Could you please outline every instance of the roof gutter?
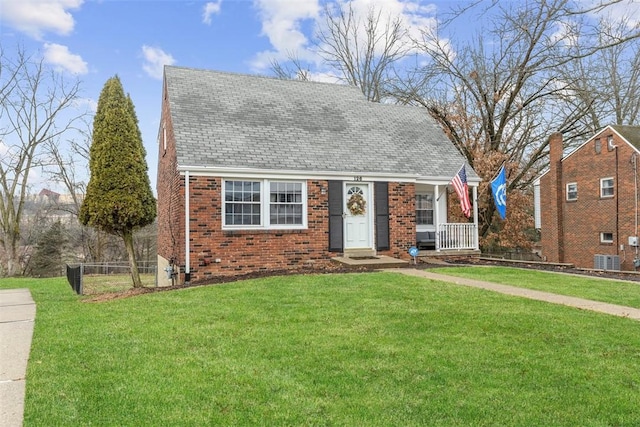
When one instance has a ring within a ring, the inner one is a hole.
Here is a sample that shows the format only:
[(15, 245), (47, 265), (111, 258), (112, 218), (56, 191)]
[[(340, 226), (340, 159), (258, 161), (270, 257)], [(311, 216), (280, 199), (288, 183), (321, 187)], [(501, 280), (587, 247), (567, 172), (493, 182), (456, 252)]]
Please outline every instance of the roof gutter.
[[(183, 175), (190, 173), (195, 175), (228, 177), (241, 178), (253, 178), (280, 177), (284, 179), (327, 179), (350, 180), (379, 181), (397, 181), (440, 185), (444, 182), (450, 182), (454, 174), (450, 176), (424, 176), (415, 174), (403, 173), (366, 172), (356, 171), (314, 171), (292, 170), (282, 170), (247, 168), (212, 167), (183, 165), (176, 168)], [(468, 183), (472, 185), (480, 183), (482, 179), (472, 176), (468, 176)]]

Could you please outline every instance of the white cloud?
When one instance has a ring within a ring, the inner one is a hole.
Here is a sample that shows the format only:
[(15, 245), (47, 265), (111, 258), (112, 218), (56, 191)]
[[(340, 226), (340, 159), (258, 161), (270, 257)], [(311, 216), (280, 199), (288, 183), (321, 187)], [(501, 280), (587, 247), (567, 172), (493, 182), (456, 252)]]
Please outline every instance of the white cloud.
[(75, 23), (72, 14), (67, 11), (77, 9), (82, 5), (84, 0), (0, 0), (0, 21), (36, 39), (40, 40), (45, 32), (53, 32), (62, 35), (68, 35), (73, 29)]
[(82, 110), (94, 113), (97, 111), (97, 102), (95, 99), (91, 98), (78, 98), (75, 102), (75, 106), (78, 110)]
[(4, 157), (5, 156), (6, 156), (9, 150), (9, 147), (3, 142), (5, 141), (0, 140), (0, 155)]
[(203, 9), (203, 22), (208, 25), (212, 24), (211, 23), (211, 16), (215, 14), (216, 15), (220, 13), (222, 0), (219, 0), (215, 2), (207, 2)]
[(156, 47), (152, 47), (145, 45), (141, 47), (145, 63), (143, 65), (144, 71), (151, 77), (162, 80), (163, 76), (163, 69), (164, 65), (173, 65), (176, 61), (171, 55)]
[(51, 43), (44, 43), (44, 58), (45, 62), (53, 65), (56, 69), (70, 72), (70, 73), (78, 75), (86, 74), (88, 71), (87, 63), (82, 59), (80, 55), (72, 54), (67, 47), (59, 44)]
[(309, 52), (304, 50), (308, 44), (308, 39), (302, 30), (302, 25), (305, 20), (311, 20), (312, 24), (318, 17), (320, 8), (318, 0), (254, 0), (254, 6), (258, 9), (262, 24), (262, 34), (268, 38), (274, 50), (259, 53), (252, 64), (258, 69), (266, 69), (270, 64), (272, 59), (286, 59), (289, 54), (302, 59), (309, 59)]
[(611, 20), (615, 22), (625, 22), (629, 29), (632, 29), (640, 24), (640, 0), (628, 0), (611, 4), (602, 9), (596, 8), (595, 7), (602, 2), (593, 0), (580, 0), (577, 2), (585, 8), (595, 8), (594, 11), (593, 16), (598, 19), (607, 16)]
[[(261, 70), (268, 68), (273, 60), (286, 61), (289, 56), (294, 56), (301, 60), (320, 63), (319, 57), (311, 50), (309, 39), (312, 35), (308, 33), (324, 26), (325, 18), (318, 0), (304, 0), (293, 2), (289, 0), (254, 0), (254, 4), (259, 11), (259, 15), (262, 20), (262, 32), (268, 37), (273, 49), (257, 54), (252, 64), (256, 69)], [(409, 44), (411, 39), (420, 39), (423, 30), (437, 28), (436, 7), (419, 0), (338, 0), (337, 2), (327, 3), (330, 8), (334, 10), (341, 5), (345, 8), (350, 4), (353, 9), (355, 18), (364, 23), (371, 9), (380, 14), (380, 26), (384, 27), (389, 20), (401, 19), (407, 34), (405, 42)], [(363, 41), (367, 35), (362, 32), (359, 36)]]

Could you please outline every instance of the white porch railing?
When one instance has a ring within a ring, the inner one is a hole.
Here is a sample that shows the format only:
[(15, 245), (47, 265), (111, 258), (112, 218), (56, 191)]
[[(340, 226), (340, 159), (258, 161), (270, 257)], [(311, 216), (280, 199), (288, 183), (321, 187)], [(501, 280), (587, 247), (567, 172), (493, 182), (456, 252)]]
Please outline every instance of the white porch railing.
[(470, 223), (445, 223), (440, 225), (439, 223), (436, 234), (436, 250), (471, 250), (478, 249), (478, 232), (476, 224)]

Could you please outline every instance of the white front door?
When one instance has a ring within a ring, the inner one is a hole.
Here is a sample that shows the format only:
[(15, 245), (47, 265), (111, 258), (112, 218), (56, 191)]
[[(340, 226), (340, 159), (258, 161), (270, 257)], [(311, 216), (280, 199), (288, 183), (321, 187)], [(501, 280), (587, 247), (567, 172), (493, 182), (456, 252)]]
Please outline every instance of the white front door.
[(344, 213), (345, 249), (362, 248), (371, 248), (371, 214), (372, 204), (370, 203), (369, 184), (358, 182), (346, 182), (344, 192), (345, 197), (344, 204)]

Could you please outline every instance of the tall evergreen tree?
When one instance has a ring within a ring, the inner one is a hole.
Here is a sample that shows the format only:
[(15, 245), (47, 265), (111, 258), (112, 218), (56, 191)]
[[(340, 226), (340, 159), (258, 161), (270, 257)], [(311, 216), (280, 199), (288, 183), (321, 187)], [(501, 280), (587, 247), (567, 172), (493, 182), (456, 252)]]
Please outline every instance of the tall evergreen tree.
[(91, 174), (85, 197), (78, 216), (82, 223), (122, 237), (127, 251), (134, 288), (142, 286), (136, 262), (133, 241), (133, 230), (153, 222), (156, 216), (156, 202), (151, 190), (143, 144), (133, 103), (130, 97), (125, 95), (119, 76), (115, 76), (106, 81), (100, 96), (94, 122), (89, 164)]

